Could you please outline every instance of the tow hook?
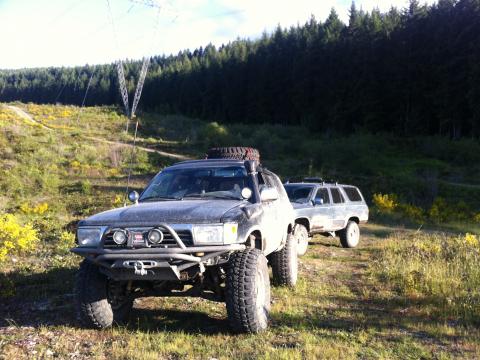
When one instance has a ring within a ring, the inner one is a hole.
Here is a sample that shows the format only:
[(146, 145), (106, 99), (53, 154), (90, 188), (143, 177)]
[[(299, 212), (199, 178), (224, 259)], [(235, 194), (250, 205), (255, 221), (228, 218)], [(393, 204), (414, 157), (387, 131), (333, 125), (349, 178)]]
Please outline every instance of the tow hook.
[(140, 275), (142, 276), (147, 275), (147, 271), (144, 266), (143, 262), (141, 262), (137, 261), (134, 265), (135, 273), (135, 275)]

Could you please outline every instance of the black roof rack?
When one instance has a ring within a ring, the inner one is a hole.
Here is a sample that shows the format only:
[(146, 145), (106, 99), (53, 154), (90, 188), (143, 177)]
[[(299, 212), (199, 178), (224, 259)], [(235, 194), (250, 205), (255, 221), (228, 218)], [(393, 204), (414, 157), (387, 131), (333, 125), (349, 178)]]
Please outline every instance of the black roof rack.
[(288, 178), (285, 184), (294, 183), (313, 183), (328, 184), (338, 184), (337, 180), (318, 178), (320, 177), (291, 177), (293, 178)]

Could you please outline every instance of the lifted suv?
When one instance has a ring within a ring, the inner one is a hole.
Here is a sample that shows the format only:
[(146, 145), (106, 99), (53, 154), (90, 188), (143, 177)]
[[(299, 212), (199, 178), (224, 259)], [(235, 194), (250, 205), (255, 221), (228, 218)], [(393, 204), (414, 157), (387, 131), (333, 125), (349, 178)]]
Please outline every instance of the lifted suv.
[(318, 233), (327, 236), (333, 236), (338, 235), (342, 246), (346, 248), (353, 248), (358, 245), (360, 238), (359, 224), (368, 221), (369, 210), (359, 189), (355, 186), (338, 184), (334, 182), (324, 182), (320, 179), (304, 179), (309, 182), (286, 183), (285, 188), (295, 210), (296, 226), (295, 232), (298, 243), (298, 255), (303, 255), (307, 251), (308, 243), (308, 237)]
[(215, 151), (217, 157), (230, 159), (211, 159), (181, 162), (165, 169), (156, 175), (140, 196), (135, 192), (128, 194), (134, 205), (100, 213), (80, 222), (77, 231), (77, 246), (71, 251), (85, 258), (80, 267), (76, 282), (77, 313), (85, 325), (96, 328), (104, 328), (125, 321), (136, 297), (157, 296), (200, 296), (208, 299), (226, 302), (228, 317), (234, 331), (252, 333), (267, 329), (270, 304), (270, 284), (266, 255), (272, 267), (273, 281), (276, 285), (294, 286), (297, 279), (297, 243), (293, 235), (294, 213), (283, 186), (276, 175), (260, 166), (256, 160), (248, 160), (250, 151), (246, 151), (245, 160), (233, 160), (244, 148), (235, 148), (235, 157), (228, 151)]

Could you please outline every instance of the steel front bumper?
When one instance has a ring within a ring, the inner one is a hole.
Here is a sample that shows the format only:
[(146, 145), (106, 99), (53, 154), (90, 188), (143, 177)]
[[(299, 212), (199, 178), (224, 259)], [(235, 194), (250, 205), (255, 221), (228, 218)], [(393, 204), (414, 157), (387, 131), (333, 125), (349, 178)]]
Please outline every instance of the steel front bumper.
[(232, 244), (230, 245), (208, 246), (197, 246), (182, 248), (154, 248), (120, 249), (85, 248), (79, 247), (71, 249), (72, 252), (85, 258), (100, 266), (102, 271), (108, 276), (116, 280), (187, 280), (189, 277), (189, 272), (185, 270), (198, 266), (198, 271), (203, 272), (206, 264), (208, 264), (216, 258), (234, 251), (244, 250), (246, 245), (240, 244)]

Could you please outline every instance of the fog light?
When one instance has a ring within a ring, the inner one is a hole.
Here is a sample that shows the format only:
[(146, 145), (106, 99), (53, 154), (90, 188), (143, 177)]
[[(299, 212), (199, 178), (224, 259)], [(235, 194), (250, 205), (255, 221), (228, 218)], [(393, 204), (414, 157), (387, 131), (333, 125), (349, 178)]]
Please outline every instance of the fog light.
[(158, 244), (162, 242), (164, 237), (163, 232), (157, 229), (153, 229), (149, 231), (148, 236), (148, 241), (153, 244)]
[(127, 235), (125, 231), (123, 230), (118, 230), (114, 232), (113, 236), (113, 240), (116, 244), (120, 245), (124, 244), (127, 240)]

